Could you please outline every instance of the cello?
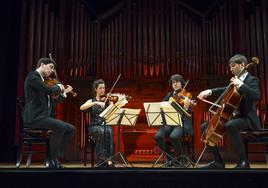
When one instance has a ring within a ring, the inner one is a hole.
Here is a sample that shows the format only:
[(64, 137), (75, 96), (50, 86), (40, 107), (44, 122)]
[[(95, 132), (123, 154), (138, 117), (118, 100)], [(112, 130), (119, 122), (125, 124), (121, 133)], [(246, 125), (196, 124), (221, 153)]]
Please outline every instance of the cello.
[[(225, 133), (225, 123), (231, 119), (233, 118), (233, 113), (234, 115), (235, 110), (237, 110), (240, 104), (242, 97), (239, 92), (237, 88), (233, 85), (229, 84), (229, 85), (225, 90), (221, 96), (217, 99), (215, 103), (213, 103), (204, 99), (201, 98), (199, 99), (203, 101), (212, 104), (212, 105), (209, 110), (211, 112), (212, 116), (210, 120), (207, 128), (201, 140), (205, 143), (205, 146), (203, 150), (196, 163), (196, 167), (205, 150), (207, 145), (212, 146), (216, 146), (220, 141), (223, 137)], [(246, 65), (241, 72), (237, 76), (238, 78), (248, 70), (259, 63), (259, 59), (257, 57), (253, 57), (252, 62)]]

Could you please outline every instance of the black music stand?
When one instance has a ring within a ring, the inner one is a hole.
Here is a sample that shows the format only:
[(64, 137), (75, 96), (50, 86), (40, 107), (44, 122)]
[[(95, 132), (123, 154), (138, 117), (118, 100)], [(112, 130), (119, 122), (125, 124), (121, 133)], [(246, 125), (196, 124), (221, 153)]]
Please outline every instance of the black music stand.
[[(153, 102), (151, 103), (144, 103), (145, 115), (146, 113), (147, 121), (149, 126), (163, 126), (167, 125), (174, 126), (182, 126), (181, 115), (168, 103), (170, 102)], [(165, 148), (159, 148), (161, 149), (161, 153), (160, 155), (155, 162), (152, 167), (156, 167), (154, 166), (159, 162), (161, 158), (165, 156), (170, 158), (175, 163), (180, 164), (180, 162), (175, 158), (166, 152), (165, 153)], [(163, 164), (160, 167), (166, 166), (167, 162)], [(165, 147), (165, 143), (163, 146)], [(163, 141), (164, 144), (164, 140)]]
[[(110, 160), (113, 160), (113, 162), (118, 162), (119, 164), (119, 159), (121, 159), (123, 163), (123, 167), (127, 167), (129, 164), (132, 168), (134, 166), (126, 160), (126, 159), (121, 152), (120, 141), (121, 134), (120, 128), (121, 130), (121, 125), (124, 126), (133, 126), (136, 124), (138, 116), (140, 112), (140, 109), (134, 109), (120, 108), (126, 104), (126, 103), (123, 98), (123, 100), (122, 101), (118, 101), (117, 103), (109, 105), (108, 110), (100, 115), (102, 117), (105, 119), (105, 125), (103, 126), (109, 125), (114, 126), (118, 126), (118, 152), (108, 158), (104, 161), (97, 165), (97, 167), (100, 166), (106, 162)], [(117, 158), (117, 161), (114, 159)]]

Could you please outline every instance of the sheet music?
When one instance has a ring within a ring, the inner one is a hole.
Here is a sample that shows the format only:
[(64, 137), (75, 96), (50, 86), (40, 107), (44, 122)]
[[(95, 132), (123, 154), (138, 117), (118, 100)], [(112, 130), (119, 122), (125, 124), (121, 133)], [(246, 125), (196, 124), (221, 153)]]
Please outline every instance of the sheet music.
[(144, 107), (148, 124), (150, 126), (158, 126), (163, 125), (163, 119), (161, 115), (161, 108), (163, 112), (166, 122), (167, 125), (174, 126), (179, 126), (177, 125), (183, 126), (181, 119), (181, 115), (172, 107), (168, 101), (164, 101), (162, 102), (158, 102), (144, 103)]
[(120, 119), (120, 118), (122, 114), (122, 118), (120, 122), (120, 125), (133, 126), (135, 125), (138, 118), (139, 112), (140, 114), (141, 109), (134, 109), (124, 108), (120, 108), (114, 112), (112, 116), (111, 116), (106, 120), (106, 124), (109, 125), (117, 125)]

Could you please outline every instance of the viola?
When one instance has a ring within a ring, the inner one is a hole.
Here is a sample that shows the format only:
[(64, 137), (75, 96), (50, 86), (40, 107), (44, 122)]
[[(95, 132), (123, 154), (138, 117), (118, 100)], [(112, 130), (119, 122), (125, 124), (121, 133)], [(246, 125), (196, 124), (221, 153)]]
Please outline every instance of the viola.
[(191, 93), (186, 90), (185, 88), (187, 85), (189, 81), (189, 79), (181, 90), (176, 90), (173, 95), (174, 96), (172, 96), (174, 100), (182, 106), (184, 106), (185, 103), (190, 103), (188, 107), (184, 110), (190, 110), (190, 109), (194, 104), (195, 106), (195, 101), (191, 99), (193, 98)]

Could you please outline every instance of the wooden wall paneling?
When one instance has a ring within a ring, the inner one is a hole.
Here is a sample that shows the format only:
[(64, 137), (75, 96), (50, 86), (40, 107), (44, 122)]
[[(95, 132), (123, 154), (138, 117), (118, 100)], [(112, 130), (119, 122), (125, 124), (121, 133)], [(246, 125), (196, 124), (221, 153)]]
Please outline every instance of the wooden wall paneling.
[[(89, 16), (87, 12), (84, 15), (84, 31), (83, 46), (83, 57), (82, 62), (83, 66), (82, 71), (83, 69), (82, 73), (82, 77), (85, 77), (86, 75), (87, 59), (87, 55), (88, 47), (87, 49), (88, 45), (87, 43), (88, 31), (88, 27), (87, 25)], [(100, 42), (102, 42), (101, 40)]]
[(152, 3), (152, 1), (148, 0), (148, 4), (149, 4), (147, 12), (148, 12), (148, 70), (149, 76), (153, 76), (154, 74), (154, 28), (155, 30), (154, 26), (153, 17), (154, 11), (154, 7)]
[(138, 23), (137, 27), (138, 31), (137, 37), (138, 49), (138, 75), (141, 76), (143, 75), (143, 64), (142, 66), (143, 62), (143, 42), (142, 37), (143, 39), (143, 33), (142, 22), (143, 18), (142, 16), (143, 12), (141, 0), (139, 0), (138, 3)]
[(183, 65), (184, 63), (183, 69), (184, 67), (183, 72), (183, 74), (186, 74), (188, 70), (188, 23), (189, 25), (188, 20), (188, 16), (186, 12), (183, 13), (185, 13), (183, 18), (185, 19), (183, 20), (184, 26), (184, 37), (183, 35), (184, 41), (183, 47), (184, 51), (184, 58)]
[(105, 30), (104, 28), (101, 32), (101, 50), (102, 48), (101, 55), (101, 74), (106, 75), (105, 63), (106, 53), (105, 42), (106, 42), (105, 38), (106, 40), (105, 35)]
[[(233, 21), (232, 23), (233, 18), (234, 14), (233, 16), (231, 9), (232, 11), (231, 6), (231, 0), (227, 0), (228, 9), (227, 7), (228, 13), (228, 21), (229, 33), (228, 31), (229, 35), (229, 52), (228, 57), (230, 58), (233, 54), (233, 34), (232, 36), (233, 30)], [(228, 72), (229, 74), (229, 70), (228, 68)]]
[[(53, 45), (55, 32), (54, 34), (54, 27), (55, 21), (54, 23), (55, 18), (54, 16), (54, 12), (50, 12), (49, 21), (49, 26), (48, 41), (48, 53), (52, 53), (53, 56), (54, 51), (54, 47)], [(45, 55), (48, 56), (48, 54)], [(36, 56), (39, 57), (39, 55)]]
[(54, 39), (54, 51), (53, 55), (54, 53), (53, 58), (56, 60), (58, 60), (59, 54), (59, 46), (58, 48), (59, 44), (59, 18), (57, 18), (59, 17), (55, 18), (55, 24)]
[[(46, 33), (42, 33), (42, 25), (40, 24), (44, 23), (42, 21), (43, 8), (42, 10), (43, 1), (41, 0), (42, 1), (37, 1), (36, 12), (36, 26), (35, 31), (36, 29), (34, 43), (35, 43), (34, 52), (34, 57), (33, 61), (35, 64), (40, 57), (41, 47), (41, 35)], [(44, 56), (48, 57), (48, 54), (42, 54), (42, 56)]]
[(142, 9), (143, 15), (143, 47), (144, 45), (143, 54), (143, 70), (144, 76), (147, 76), (148, 62), (148, 37), (147, 30), (148, 32), (147, 19), (148, 19), (147, 4), (148, 2), (147, 1), (143, 1), (142, 6), (143, 4), (143, 11)]
[(185, 51), (184, 44), (186, 40), (185, 37), (185, 31), (184, 16), (185, 15), (183, 10), (181, 8), (180, 10), (180, 27), (179, 25), (180, 31), (180, 47), (179, 45), (180, 51), (180, 72), (183, 73), (184, 73), (185, 69), (184, 70), (185, 60)]
[[(137, 61), (138, 56), (136, 55), (138, 55), (137, 51), (138, 47), (137, 42), (138, 28), (138, 24), (137, 19), (138, 21), (138, 15), (137, 4), (135, 3), (133, 3), (132, 8), (133, 8), (132, 13), (132, 25), (133, 29), (132, 36), (132, 47), (133, 51), (132, 56), (132, 60), (133, 64), (132, 69), (133, 70), (132, 73), (135, 78), (137, 75), (137, 70), (138, 70), (137, 66), (138, 60)], [(119, 55), (120, 53), (120, 47), (119, 49)], [(120, 45), (120, 41), (119, 39), (119, 43)], [(121, 63), (119, 62), (118, 62), (119, 64)], [(120, 56), (119, 57), (120, 59)]]
[(76, 8), (75, 25), (75, 40), (74, 51), (75, 49), (74, 56), (74, 68), (75, 66), (74, 76), (77, 77), (78, 72), (77, 68), (79, 60), (78, 57), (79, 59), (79, 27), (80, 23), (79, 21), (80, 9), (80, 5), (78, 1), (76, 1)]
[[(228, 31), (228, 12), (226, 2), (224, 5), (224, 12), (223, 10), (224, 14), (224, 54), (225, 64), (228, 61), (229, 57), (229, 53), (228, 51), (229, 47), (228, 43), (229, 43), (228, 37), (230, 33)], [(225, 66), (224, 73), (227, 74), (228, 74), (228, 66)]]
[(198, 46), (199, 39), (198, 36), (198, 26), (195, 22), (193, 29), (193, 71), (192, 75), (199, 75), (198, 71), (199, 68), (198, 63), (199, 65), (198, 56), (199, 56), (198, 51), (199, 51)]
[(174, 20), (175, 28), (175, 54), (176, 62), (175, 60), (176, 66), (176, 72), (180, 73), (180, 44), (179, 46), (180, 42), (180, 19), (179, 17), (180, 13), (179, 5), (177, 2), (175, 5), (175, 22)]
[(123, 33), (123, 14), (121, 11), (121, 14), (119, 16), (119, 64), (117, 68), (121, 74), (122, 72), (123, 74), (123, 68), (122, 66), (124, 62), (123, 61), (123, 48), (124, 44)]
[(154, 41), (155, 53), (154, 57), (155, 69), (155, 75), (158, 76), (159, 76), (160, 64), (160, 29), (161, 31), (160, 24), (160, 13), (161, 15), (159, 8), (159, 4), (160, 6), (159, 0), (156, 0), (155, 5), (154, 23)]
[(170, 60), (170, 64), (171, 71), (170, 69), (170, 74), (174, 74), (177, 69), (176, 56), (176, 7), (175, 0), (170, 0), (169, 4), (170, 6), (170, 23), (172, 24), (169, 24), (170, 28)]
[(268, 23), (267, 25), (268, 18), (267, 20), (268, 14), (268, 5), (266, 0), (262, 0), (261, 3), (261, 15), (262, 19), (263, 41), (263, 45), (264, 55), (263, 59), (264, 69), (265, 76), (264, 79), (266, 83), (265, 84), (265, 95), (264, 97), (263, 95), (264, 99), (266, 105), (268, 102), (268, 89), (267, 85), (268, 75), (268, 41)]
[(70, 53), (69, 60), (69, 76), (71, 76), (72, 78), (74, 71), (73, 73), (74, 69), (73, 65), (74, 61), (74, 47), (75, 41), (74, 43), (75, 35), (75, 20), (76, 10), (76, 6), (75, 6), (76, 4), (74, 0), (71, 3), (71, 9), (70, 26), (70, 44), (69, 55)]
[[(256, 46), (257, 48), (256, 39), (256, 21), (255, 16), (256, 15), (252, 14), (250, 16), (250, 27), (251, 31), (250, 29), (251, 47), (251, 52), (250, 57), (256, 56), (257, 55)], [(255, 68), (251, 71), (254, 72), (256, 75), (257, 73), (258, 67)]]
[(165, 2), (164, 0), (160, 0), (160, 31), (160, 62), (161, 76), (165, 76), (166, 74), (166, 51), (165, 34), (165, 20), (166, 12), (164, 8)]
[(215, 16), (215, 45), (216, 49), (215, 52), (216, 52), (215, 56), (216, 70), (216, 74), (221, 74), (221, 69), (220, 54), (220, 26), (219, 13), (217, 12)]
[(119, 39), (118, 41), (119, 37), (119, 28), (118, 30), (119, 24), (119, 20), (118, 15), (115, 19), (115, 34), (114, 38), (115, 38), (115, 62), (114, 61), (115, 69), (115, 75), (119, 75), (120, 74), (120, 70), (119, 72), (118, 68), (120, 66), (119, 61)]
[(43, 16), (44, 14), (43, 21), (44, 25), (42, 29), (43, 33), (42, 31), (42, 49), (41, 56), (48, 56), (48, 50), (47, 52), (48, 48), (48, 26), (49, 10), (49, 6), (50, 5), (46, 4), (44, 6), (44, 12)]
[(188, 19), (188, 33), (187, 31), (188, 39), (188, 51), (187, 49), (188, 53), (187, 52), (188, 56), (187, 54), (188, 58), (188, 61), (187, 66), (188, 66), (186, 74), (188, 78), (192, 73), (192, 61), (191, 63), (192, 57), (191, 58), (192, 54), (192, 23), (193, 25), (192, 21), (191, 14), (189, 14)]
[[(256, 39), (255, 39), (257, 43), (257, 52), (256, 56), (259, 57), (261, 63), (258, 66), (257, 64), (258, 73), (258, 77), (260, 77), (261, 88), (261, 95), (265, 97), (266, 96), (265, 94), (266, 82), (264, 78), (264, 71), (265, 69), (263, 60), (264, 58), (264, 48), (263, 43), (264, 39), (261, 37), (263, 36), (262, 32), (261, 17), (261, 11), (259, 6), (256, 6), (255, 10), (256, 24)], [(261, 110), (261, 105), (259, 105), (259, 109)], [(248, 60), (251, 61), (251, 59)]]
[(246, 53), (249, 58), (251, 53), (251, 49), (250, 46), (251, 48), (250, 43), (251, 45), (250, 38), (250, 31), (249, 24), (249, 20), (247, 20), (249, 19), (245, 20), (245, 33), (246, 47)]
[[(205, 36), (206, 36), (204, 32), (202, 34), (202, 30), (201, 27), (197, 27), (197, 31), (198, 33), (197, 38), (198, 44), (197, 49), (198, 47), (198, 52), (197, 67), (198, 75), (207, 75), (207, 60), (206, 62), (207, 54), (206, 54), (206, 59), (205, 57), (204, 53), (207, 51), (207, 47), (204, 41), (203, 43), (203, 40), (205, 40)], [(205, 28), (204, 26), (203, 28)]]
[(212, 34), (211, 32), (212, 36), (212, 65), (213, 63), (212, 69), (213, 67), (212, 71), (212, 74), (217, 74), (217, 61), (216, 56), (217, 52), (216, 41), (216, 20), (214, 16), (212, 19)]
[[(126, 48), (126, 69), (125, 76), (129, 78), (131, 78), (133, 75), (133, 53), (133, 47), (132, 42), (133, 42), (132, 38), (133, 26), (132, 21), (133, 23), (132, 14), (132, 0), (127, 0), (126, 15), (126, 41), (125, 41), (127, 45)], [(118, 72), (117, 76), (119, 74)]]
[(110, 77), (112, 72), (111, 61), (111, 25), (108, 25), (107, 32), (108, 32), (107, 35), (108, 44), (107, 47), (107, 60), (108, 72), (109, 73), (106, 75)]
[(110, 24), (111, 24), (111, 50), (110, 48), (111, 52), (111, 63), (110, 61), (111, 65), (112, 69), (111, 68), (112, 74), (113, 78), (116, 74), (115, 59), (115, 29), (114, 31), (115, 26), (114, 28), (115, 23), (114, 22), (116, 21), (112, 20)]
[(165, 18), (166, 26), (165, 24), (166, 28), (166, 34), (165, 32), (166, 36), (166, 74), (169, 75), (171, 74), (170, 67), (171, 69), (171, 46), (170, 31), (171, 33), (170, 26), (170, 3), (167, 1), (165, 4), (165, 10), (166, 14)]
[(94, 25), (93, 29), (94, 31), (93, 39), (94, 43), (92, 44), (94, 44), (93, 49), (93, 56), (92, 60), (93, 58), (92, 67), (93, 67), (91, 72), (92, 73), (90, 74), (95, 76), (99, 69), (97, 69), (97, 66), (99, 66), (99, 50), (100, 50), (99, 46), (100, 36), (99, 37), (100, 31), (100, 26), (99, 22), (96, 22)]
[(105, 43), (106, 47), (105, 49), (106, 49), (105, 55), (106, 53), (106, 58), (105, 62), (106, 66), (105, 65), (106, 69), (106, 75), (109, 75), (110, 74), (109, 67), (109, 31), (107, 27), (105, 30), (106, 41), (106, 45)]
[(127, 55), (128, 57), (127, 51), (128, 47), (127, 49), (127, 40), (128, 42), (127, 35), (128, 37), (127, 32), (127, 12), (126, 8), (123, 8), (123, 42), (124, 40), (123, 45), (123, 64), (122, 62), (123, 68), (121, 69), (123, 69), (122, 73), (124, 74), (122, 75), (128, 76), (126, 75), (128, 71), (127, 68), (127, 62), (128, 64), (127, 59), (128, 61)]
[(83, 46), (84, 30), (84, 5), (81, 4), (80, 6), (80, 10), (79, 21), (80, 19), (79, 28), (79, 49), (78, 66), (79, 70), (78, 73), (78, 77), (81, 77), (82, 75), (82, 71), (83, 55)]
[(35, 25), (35, 19), (36, 1), (30, 1), (30, 6), (29, 21), (29, 26), (28, 31), (29, 29), (28, 36), (28, 55), (27, 72), (29, 72), (33, 70), (34, 66), (33, 60), (34, 62), (33, 55), (34, 43)]
[[(24, 80), (26, 76), (26, 69), (25, 62), (28, 62), (27, 55), (28, 50), (27, 45), (27, 27), (29, 27), (28, 16), (27, 18), (27, 13), (30, 9), (29, 8), (29, 2), (25, 1), (22, 1), (21, 10), (21, 14), (20, 23), (26, 23), (20, 25), (20, 29), (19, 44), (19, 56), (18, 63), (19, 61), (18, 68), (18, 73), (17, 96), (20, 97), (24, 96)], [(18, 117), (17, 120), (16, 125), (18, 125)], [(18, 131), (19, 133), (18, 127), (19, 126), (16, 126)], [(15, 134), (18, 135), (18, 133)]]
[(87, 26), (88, 29), (86, 30), (88, 30), (87, 35), (87, 64), (86, 75), (88, 76), (90, 75), (91, 65), (92, 61), (91, 63), (91, 45), (92, 37), (91, 39), (92, 30), (91, 23), (92, 25), (91, 18), (89, 15)]
[(223, 7), (220, 7), (220, 11), (219, 15), (220, 25), (219, 29), (220, 31), (220, 55), (221, 75), (224, 75), (225, 74), (226, 62), (225, 64), (224, 53), (224, 49), (225, 47), (224, 40), (225, 42), (224, 37), (224, 21), (223, 17), (224, 19)]

